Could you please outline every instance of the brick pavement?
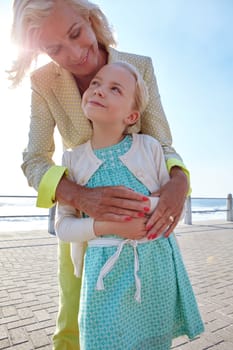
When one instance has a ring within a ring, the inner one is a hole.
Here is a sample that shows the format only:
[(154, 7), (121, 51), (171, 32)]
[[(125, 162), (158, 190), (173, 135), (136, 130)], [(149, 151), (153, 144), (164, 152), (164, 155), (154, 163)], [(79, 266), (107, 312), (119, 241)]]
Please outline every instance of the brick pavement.
[(17, 232), (17, 234), (9, 233), (4, 233), (0, 234), (0, 333), (0, 349), (30, 350), (37, 349), (51, 350), (51, 335), (53, 334), (58, 304), (58, 300), (56, 268), (56, 238), (42, 231), (34, 231), (30, 233)]
[[(51, 339), (54, 329), (58, 303), (56, 253), (57, 245), (56, 238), (43, 231), (34, 231), (30, 232), (0, 232), (0, 349), (29, 350), (39, 349), (52, 350)], [(204, 222), (195, 223), (191, 226), (183, 225), (178, 226), (176, 230), (183, 257), (198, 301), (205, 325), (206, 330), (204, 334), (189, 342), (186, 337), (180, 337), (173, 342), (172, 350), (233, 350), (233, 223), (225, 222)]]

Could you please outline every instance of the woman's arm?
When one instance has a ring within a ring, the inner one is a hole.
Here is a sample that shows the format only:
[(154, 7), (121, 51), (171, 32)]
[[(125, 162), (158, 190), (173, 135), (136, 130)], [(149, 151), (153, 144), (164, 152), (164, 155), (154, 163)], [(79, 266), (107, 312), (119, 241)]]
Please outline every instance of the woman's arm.
[[(183, 212), (186, 198), (189, 188), (189, 183), (186, 176), (182, 170), (178, 167), (172, 167), (170, 174), (170, 181), (163, 185), (158, 192), (151, 194), (154, 196), (159, 196), (159, 201), (158, 206), (148, 221), (146, 226), (148, 230), (148, 236), (152, 236), (154, 238), (160, 235), (166, 230), (165, 238), (169, 236), (177, 225)], [(170, 220), (172, 216), (173, 220)]]
[(147, 213), (148, 203), (149, 205), (147, 197), (122, 186), (108, 187), (99, 187), (92, 189), (79, 185), (64, 175), (56, 189), (56, 201), (69, 205), (85, 213), (89, 216), (102, 221), (117, 221), (124, 222), (128, 221), (129, 217), (138, 217), (139, 213)]
[(47, 104), (43, 97), (36, 92), (32, 90), (31, 101), (31, 116), (29, 134), (29, 139), (27, 147), (23, 153), (23, 160), (22, 169), (28, 181), (29, 186), (34, 187), (37, 191), (41, 180), (43, 176), (54, 164), (52, 157), (55, 149), (54, 138), (54, 134), (55, 122), (51, 114)]

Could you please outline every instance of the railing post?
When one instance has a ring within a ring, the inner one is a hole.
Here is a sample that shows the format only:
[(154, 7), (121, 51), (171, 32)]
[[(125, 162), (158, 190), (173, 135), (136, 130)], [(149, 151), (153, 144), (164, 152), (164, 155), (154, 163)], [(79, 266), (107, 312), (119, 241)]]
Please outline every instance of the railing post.
[(228, 194), (227, 199), (227, 221), (233, 221), (233, 213), (232, 198), (232, 194)]
[(192, 225), (192, 213), (191, 200), (191, 196), (189, 196), (188, 198), (187, 196), (185, 207), (185, 216), (184, 223), (188, 225)]
[(48, 232), (53, 235), (55, 235), (55, 219), (56, 209), (56, 205), (53, 206), (53, 207), (49, 209), (48, 227)]

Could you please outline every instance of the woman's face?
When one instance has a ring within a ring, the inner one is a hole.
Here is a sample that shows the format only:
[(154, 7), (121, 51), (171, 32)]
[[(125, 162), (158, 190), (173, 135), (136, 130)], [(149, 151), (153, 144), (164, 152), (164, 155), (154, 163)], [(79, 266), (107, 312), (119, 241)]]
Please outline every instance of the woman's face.
[(41, 30), (40, 41), (40, 45), (43, 51), (48, 54), (51, 58), (61, 66), (78, 77), (95, 74), (99, 64), (100, 55), (97, 40), (90, 21), (81, 16), (71, 7), (62, 1), (58, 1), (50, 14), (43, 23)]

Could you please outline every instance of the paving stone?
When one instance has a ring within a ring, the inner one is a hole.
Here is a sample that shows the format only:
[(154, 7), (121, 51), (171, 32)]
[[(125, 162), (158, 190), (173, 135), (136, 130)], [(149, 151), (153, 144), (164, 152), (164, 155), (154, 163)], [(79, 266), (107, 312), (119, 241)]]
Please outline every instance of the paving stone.
[[(224, 329), (219, 329), (221, 330), (216, 331), (215, 335), (217, 335), (223, 339), (224, 339), (224, 341), (228, 342), (232, 342), (233, 344), (233, 327), (231, 324), (231, 326)], [(232, 348), (233, 350), (233, 347)]]
[(11, 344), (10, 343), (9, 339), (7, 338), (3, 339), (0, 339), (0, 349), (2, 349), (9, 348)]
[(10, 306), (6, 307), (3, 307), (2, 309), (3, 317), (8, 317), (17, 315), (17, 312), (15, 306)]
[(37, 348), (41, 347), (45, 345), (49, 345), (50, 344), (50, 340), (47, 336), (45, 331), (41, 330), (37, 330), (39, 331), (34, 331), (29, 334), (31, 340), (35, 348)]
[[(35, 348), (31, 341), (27, 341), (25, 342), (20, 344), (14, 345), (9, 348), (6, 349), (8, 350), (34, 350)], [(52, 350), (51, 348), (50, 350)]]
[(32, 318), (34, 315), (31, 309), (29, 308), (25, 308), (21, 309), (18, 309), (18, 314), (20, 318), (21, 319), (25, 319)]
[(172, 350), (173, 348), (175, 349), (179, 348), (185, 344), (187, 344), (187, 342), (189, 342), (187, 337), (185, 336), (181, 336), (183, 337), (179, 337), (173, 340), (172, 346)]
[(17, 328), (9, 331), (10, 339), (13, 345), (20, 344), (28, 341), (28, 336), (24, 329), (25, 328)]
[(0, 325), (7, 324), (11, 324), (9, 323), (15, 322), (19, 320), (19, 317), (17, 316), (12, 316), (10, 317), (4, 317), (0, 319)]
[(233, 348), (233, 342), (224, 342), (220, 344), (215, 346), (214, 349), (215, 350), (232, 350)]
[(43, 321), (51, 319), (50, 318), (50, 317), (47, 311), (45, 310), (37, 310), (39, 311), (35, 311), (34, 313), (36, 317), (39, 322)]
[(4, 339), (8, 338), (8, 332), (6, 327), (4, 326), (0, 326), (0, 341)]
[(29, 332), (29, 333), (36, 330), (47, 329), (47, 327), (55, 326), (54, 320), (50, 320), (42, 322), (37, 322), (30, 324), (29, 323), (26, 327), (27, 332)]
[(0, 300), (4, 298), (8, 298), (9, 296), (7, 290), (0, 290)]
[(209, 322), (206, 327), (206, 330), (210, 332), (212, 332), (212, 333), (225, 328), (231, 324), (231, 323), (228, 322), (223, 320), (217, 319), (212, 322)]
[(174, 349), (172, 346), (172, 349), (177, 350), (194, 350), (194, 347), (193, 346), (190, 342), (188, 343), (183, 344), (178, 347), (174, 347)]
[(35, 323), (37, 322), (35, 318), (26, 318), (28, 319), (16, 320), (18, 321), (8, 323), (8, 325), (7, 325), (9, 330), (11, 329), (25, 327), (29, 325), (37, 324)]
[(22, 296), (20, 292), (10, 292), (9, 295), (9, 299), (13, 301), (18, 300), (19, 300), (23, 297)]

